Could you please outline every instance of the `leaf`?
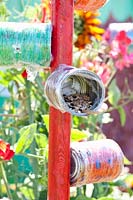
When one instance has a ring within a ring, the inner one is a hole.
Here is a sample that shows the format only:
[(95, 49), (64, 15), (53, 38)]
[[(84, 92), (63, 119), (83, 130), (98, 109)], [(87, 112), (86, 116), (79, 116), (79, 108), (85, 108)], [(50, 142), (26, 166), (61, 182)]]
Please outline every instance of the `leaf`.
[(45, 124), (48, 132), (49, 132), (49, 115), (43, 115), (42, 117)]
[(77, 196), (75, 200), (95, 200), (95, 198), (90, 198), (83, 195), (78, 195), (80, 196)]
[(82, 55), (82, 51), (77, 51), (75, 52), (74, 53), (74, 58), (73, 61), (74, 59), (73, 64), (75, 67), (79, 67), (80, 63), (80, 59)]
[(124, 155), (124, 165), (132, 165), (133, 163), (133, 162), (129, 161)]
[(97, 200), (116, 200), (114, 198), (110, 197), (102, 197)]
[(9, 81), (9, 79), (8, 81), (6, 77), (5, 79), (5, 72), (4, 71), (0, 71), (0, 84), (6, 87), (8, 87)]
[(115, 78), (111, 83), (109, 87), (108, 96), (109, 96), (109, 100), (110, 104), (113, 104), (111, 105), (116, 106), (118, 103), (121, 97), (121, 93), (119, 88), (118, 87), (116, 83), (116, 82)]
[(24, 127), (21, 129), (20, 128), (19, 134), (20, 132), (20, 137), (17, 143), (16, 150), (15, 152), (18, 153), (22, 153), (27, 149), (28, 149), (31, 144), (32, 143), (34, 138), (34, 134), (36, 133), (37, 123), (36, 125), (35, 123)]
[(34, 194), (33, 188), (28, 187), (30, 188), (23, 186), (21, 186), (20, 189), (21, 193), (23, 194), (26, 199), (35, 199)]
[(75, 200), (77, 198), (75, 197), (70, 197), (70, 200)]
[(126, 122), (126, 113), (122, 106), (121, 105), (118, 109), (119, 114), (120, 118), (121, 126), (124, 126)]
[(42, 134), (35, 134), (35, 139), (37, 144), (39, 148), (45, 148), (46, 147), (48, 143), (48, 139), (46, 135)]
[(88, 133), (80, 131), (81, 130), (75, 129), (71, 129), (71, 141), (79, 141), (85, 139), (89, 137)]
[(43, 200), (47, 199), (47, 190), (44, 190), (39, 193), (40, 194), (39, 199), (39, 200)]

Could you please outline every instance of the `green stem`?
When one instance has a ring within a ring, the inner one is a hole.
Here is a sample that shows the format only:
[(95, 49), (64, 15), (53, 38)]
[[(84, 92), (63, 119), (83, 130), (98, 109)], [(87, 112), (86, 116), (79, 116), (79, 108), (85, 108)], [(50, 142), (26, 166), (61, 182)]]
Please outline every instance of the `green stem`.
[(91, 198), (92, 197), (97, 198), (99, 193), (99, 184), (94, 184), (94, 188), (92, 194)]
[(5, 171), (3, 164), (3, 162), (0, 163), (1, 173), (2, 177), (6, 188), (7, 194), (10, 200), (13, 200), (10, 190), (7, 179)]
[[(27, 79), (26, 82), (26, 87), (27, 103), (27, 107), (29, 118), (29, 124), (33, 123), (34, 121), (34, 114), (31, 108), (31, 81), (30, 83)], [(38, 164), (35, 159), (32, 159), (31, 162), (33, 169), (33, 173), (35, 174), (35, 178), (33, 182), (33, 187), (34, 195), (36, 200), (38, 199), (38, 180), (37, 182), (38, 178), (37, 176), (38, 172)], [(30, 150), (32, 153), (33, 154), (37, 153), (35, 151), (36, 145), (34, 140), (30, 148)]]
[(17, 155), (22, 155), (28, 158), (31, 157), (32, 158), (41, 159), (45, 160), (45, 157), (32, 154), (28, 153), (27, 154), (23, 153)]
[(77, 196), (81, 195), (82, 194), (81, 189), (81, 187), (77, 187)]
[(31, 84), (27, 79), (26, 81), (26, 88), (27, 102), (27, 106), (29, 118), (29, 123), (33, 123), (34, 119), (33, 112), (31, 108)]
[(117, 70), (116, 72), (116, 68), (112, 73), (109, 79), (105, 85), (105, 88), (108, 88), (112, 80), (116, 74)]
[(126, 101), (121, 104), (118, 105), (114, 107), (109, 108), (107, 111), (108, 112), (110, 112), (114, 110), (119, 109), (119, 107), (122, 107), (130, 103), (131, 102), (133, 101), (129, 99), (129, 100)]

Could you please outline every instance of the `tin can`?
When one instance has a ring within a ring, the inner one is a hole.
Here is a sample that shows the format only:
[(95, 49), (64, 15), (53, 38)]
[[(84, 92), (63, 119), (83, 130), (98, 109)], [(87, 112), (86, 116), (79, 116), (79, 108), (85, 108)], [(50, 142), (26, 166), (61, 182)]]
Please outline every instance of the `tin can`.
[(110, 139), (106, 139), (102, 140), (93, 141), (81, 142), (75, 142), (71, 144), (71, 165), (70, 178), (70, 182), (71, 186), (81, 186), (90, 183), (106, 182), (111, 181), (118, 177), (122, 171), (123, 167), (123, 159), (124, 157), (121, 149), (118, 144), (114, 141)]
[(70, 66), (62, 64), (49, 76), (45, 84), (45, 96), (47, 101), (49, 105), (54, 107), (62, 112), (68, 112), (72, 114), (73, 115), (82, 116), (86, 116), (89, 114), (95, 113), (101, 106), (103, 102), (105, 95), (105, 89), (101, 79), (100, 79), (98, 75), (88, 70), (75, 68), (72, 66)]
[(22, 68), (25, 66), (32, 66), (36, 69), (41, 69), (45, 67), (43, 66), (49, 66), (51, 59), (51, 41), (52, 25), (49, 23), (25, 23), (5, 22), (0, 22), (0, 67), (13, 68)]

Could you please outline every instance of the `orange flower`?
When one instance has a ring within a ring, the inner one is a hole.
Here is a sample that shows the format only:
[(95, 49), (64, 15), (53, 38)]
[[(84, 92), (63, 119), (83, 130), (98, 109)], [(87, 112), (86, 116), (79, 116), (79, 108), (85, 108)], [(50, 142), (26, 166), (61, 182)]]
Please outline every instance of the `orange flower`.
[(14, 156), (14, 151), (10, 149), (10, 145), (11, 144), (7, 143), (1, 139), (0, 140), (0, 160), (6, 160), (4, 161), (9, 160)]
[(102, 25), (101, 24), (101, 21), (96, 17), (100, 14), (97, 12), (86, 12), (79, 10), (81, 11), (75, 11), (74, 20), (74, 27), (75, 35), (77, 35), (77, 39), (74, 44), (74, 45), (80, 49), (84, 49), (87, 44), (91, 43), (91, 38), (92, 36), (98, 40), (101, 40), (102, 38), (103, 32), (104, 34), (104, 29), (98, 26)]

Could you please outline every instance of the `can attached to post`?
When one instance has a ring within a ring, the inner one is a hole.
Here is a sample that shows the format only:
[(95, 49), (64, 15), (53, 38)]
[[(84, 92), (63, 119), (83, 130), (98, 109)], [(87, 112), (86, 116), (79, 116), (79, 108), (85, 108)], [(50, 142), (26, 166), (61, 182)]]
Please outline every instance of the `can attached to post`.
[(52, 27), (51, 23), (25, 23), (5, 22), (0, 22), (0, 67), (9, 68), (22, 68), (25, 66), (32, 66), (36, 69), (40, 69), (45, 67), (43, 66), (49, 66), (51, 59), (51, 39)]
[(71, 145), (71, 163), (70, 178), (70, 182), (71, 186), (81, 186), (90, 183), (104, 182), (111, 181), (118, 177), (122, 171), (123, 167), (123, 159), (124, 157), (121, 149), (118, 144), (114, 141), (110, 139), (105, 139), (101, 140), (94, 141), (80, 142), (73, 142)]
[(70, 66), (62, 64), (49, 76), (45, 84), (45, 94), (47, 101), (49, 105), (54, 107), (62, 112), (68, 112), (72, 114), (72, 115), (83, 116), (97, 112), (98, 110), (101, 106), (103, 102), (105, 95), (105, 91), (104, 86), (100, 78), (94, 73), (90, 71), (83, 69), (74, 68), (73, 66)]

